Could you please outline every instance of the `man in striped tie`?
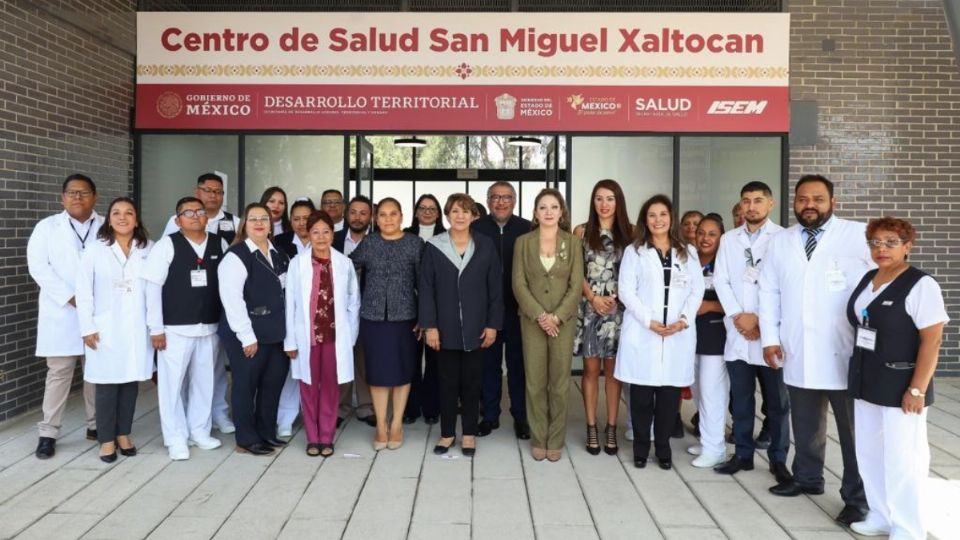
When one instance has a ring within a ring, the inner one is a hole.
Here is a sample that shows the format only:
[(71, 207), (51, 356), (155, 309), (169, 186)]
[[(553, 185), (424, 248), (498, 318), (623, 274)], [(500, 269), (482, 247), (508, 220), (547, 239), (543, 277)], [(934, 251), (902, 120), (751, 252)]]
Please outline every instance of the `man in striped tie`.
[(846, 525), (862, 519), (868, 509), (855, 455), (852, 400), (846, 395), (848, 364), (853, 348), (854, 333), (845, 313), (848, 298), (864, 273), (873, 266), (866, 242), (864, 224), (842, 219), (834, 215), (836, 203), (833, 183), (822, 175), (805, 175), (796, 183), (794, 208), (797, 224), (778, 233), (769, 243), (760, 277), (760, 328), (765, 362), (772, 368), (782, 367), (789, 395), (792, 426), (795, 438), (794, 479), (774, 486), (769, 491), (778, 496), (816, 495), (823, 494), (827, 412), (828, 403), (834, 412), (844, 467), (840, 494), (846, 506), (835, 519)]

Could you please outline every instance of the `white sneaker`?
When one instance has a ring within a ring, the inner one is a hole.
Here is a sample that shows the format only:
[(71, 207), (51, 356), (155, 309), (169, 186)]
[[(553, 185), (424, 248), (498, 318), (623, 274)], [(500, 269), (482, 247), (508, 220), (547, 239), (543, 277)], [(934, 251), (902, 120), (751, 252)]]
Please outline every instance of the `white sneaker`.
[(214, 423), (216, 429), (224, 434), (231, 434), (235, 432), (236, 428), (234, 424), (229, 420), (225, 420), (223, 421)]
[(702, 446), (698, 445), (694, 445), (696, 446), (691, 446), (687, 448), (687, 453), (691, 455), (698, 456), (702, 455)]
[(627, 429), (624, 436), (626, 440), (631, 441), (635, 440), (634, 439), (634, 432), (632, 427), (628, 428)]
[(204, 450), (210, 450), (215, 449), (221, 446), (221, 441), (213, 437), (207, 436), (201, 436), (188, 439), (188, 445), (197, 447)]
[(862, 536), (884, 536), (889, 534), (889, 528), (883, 527), (878, 527), (866, 521), (852, 523), (850, 526), (851, 530)]
[(712, 468), (724, 462), (724, 456), (713, 456), (702, 454), (693, 460), (691, 464), (695, 467), (700, 468)]
[(189, 459), (190, 455), (189, 449), (187, 445), (179, 444), (168, 446), (168, 454), (170, 459), (174, 461), (178, 461), (185, 460)]
[(292, 426), (278, 426), (277, 433), (277, 438), (287, 438), (292, 437)]

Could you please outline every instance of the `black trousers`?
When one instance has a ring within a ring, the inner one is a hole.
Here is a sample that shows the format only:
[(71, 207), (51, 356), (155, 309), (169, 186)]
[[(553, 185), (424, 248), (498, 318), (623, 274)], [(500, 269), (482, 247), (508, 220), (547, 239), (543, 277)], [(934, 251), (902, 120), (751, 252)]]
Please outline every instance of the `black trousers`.
[(749, 364), (742, 360), (726, 361), (726, 366), (729, 377), (731, 390), (730, 406), (732, 418), (734, 440), (736, 444), (736, 457), (753, 462), (755, 449), (754, 428), (756, 407), (755, 382), (759, 380), (763, 404), (767, 406), (763, 423), (771, 435), (771, 443), (767, 451), (768, 457), (772, 463), (785, 463), (789, 447), (789, 401), (782, 370), (775, 370), (769, 367)]
[(277, 417), (280, 395), (290, 367), (290, 361), (284, 352), (282, 343), (270, 344), (259, 343), (257, 353), (251, 358), (245, 357), (240, 343), (236, 340), (223, 340), (232, 369), (232, 412), (236, 430), (236, 442), (238, 446), (247, 446), (267, 440), (276, 438)]
[(424, 345), (425, 340), (417, 341), (417, 349), (415, 365), (410, 391), (404, 413), (406, 417), (416, 418), (422, 415), (426, 417), (435, 417), (439, 415), (439, 387), (437, 365), (437, 358), (438, 352)]
[(99, 443), (113, 442), (119, 435), (130, 435), (132, 428), (139, 383), (135, 381), (121, 384), (95, 384), (95, 407), (97, 434), (97, 439)]
[(437, 363), (439, 379), (441, 430), (441, 437), (453, 437), (456, 433), (456, 423), (458, 408), (461, 412), (463, 435), (477, 435), (478, 409), (482, 391), (484, 360), (484, 351), (480, 349), (471, 351), (445, 350), (441, 349), (438, 353)]
[(793, 464), (794, 481), (801, 486), (822, 488), (824, 484), (823, 471), (824, 467), (826, 443), (827, 409), (828, 403), (833, 410), (841, 449), (843, 465), (843, 472), (840, 493), (844, 503), (864, 510), (868, 508), (863, 484), (859, 473), (855, 450), (853, 400), (848, 396), (846, 390), (829, 390), (805, 389), (788, 385), (792, 423), (795, 440), (795, 456)]
[(681, 388), (668, 386), (647, 386), (630, 384), (630, 404), (634, 435), (633, 447), (635, 460), (646, 459), (649, 454), (651, 444), (650, 437), (650, 427), (652, 421), (655, 441), (655, 456), (660, 459), (672, 459), (672, 454), (670, 444), (670, 440), (679, 411), (681, 395)]

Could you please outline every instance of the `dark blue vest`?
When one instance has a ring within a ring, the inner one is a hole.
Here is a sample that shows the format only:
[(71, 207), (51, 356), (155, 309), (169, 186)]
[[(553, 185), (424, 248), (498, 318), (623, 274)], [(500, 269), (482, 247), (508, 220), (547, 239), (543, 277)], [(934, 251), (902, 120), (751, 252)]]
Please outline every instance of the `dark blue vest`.
[[(890, 283), (867, 307), (869, 327), (878, 332), (873, 352), (855, 346), (849, 365), (848, 380), (848, 392), (851, 397), (882, 406), (900, 408), (902, 403), (902, 397), (909, 387), (915, 370), (915, 364), (920, 342), (919, 332), (906, 310), (905, 299), (917, 282), (927, 274), (911, 266)], [(847, 306), (848, 321), (856, 328), (862, 321), (860, 315), (854, 312), (854, 302), (878, 272), (874, 269), (866, 273), (852, 294)], [(934, 402), (933, 380), (926, 390), (925, 404), (929, 406)]]
[[(231, 247), (228, 252), (237, 256), (247, 269), (247, 275), (243, 295), (249, 317), (258, 343), (267, 344), (281, 343), (285, 336), (285, 298), (280, 276), (286, 274), (290, 258), (277, 249), (270, 252), (273, 266), (268, 263), (260, 251), (251, 252), (244, 241)], [(229, 328), (225, 312), (220, 325), (221, 338), (237, 340), (236, 334)]]
[[(214, 324), (220, 321), (221, 311), (217, 274), (217, 268), (223, 255), (220, 237), (207, 233), (207, 241), (203, 259), (199, 261), (193, 247), (180, 231), (168, 235), (173, 245), (174, 254), (165, 283), (162, 288), (163, 315), (164, 325), (179, 325)], [(206, 272), (207, 287), (192, 287), (190, 273), (201, 268)]]

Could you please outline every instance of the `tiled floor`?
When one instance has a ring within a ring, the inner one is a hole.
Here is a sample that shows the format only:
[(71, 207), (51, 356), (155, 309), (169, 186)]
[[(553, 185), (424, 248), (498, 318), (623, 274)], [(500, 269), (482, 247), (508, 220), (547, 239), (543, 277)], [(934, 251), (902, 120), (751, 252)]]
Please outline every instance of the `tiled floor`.
[[(763, 454), (758, 454), (756, 470), (729, 477), (693, 468), (684, 449), (695, 442), (691, 436), (674, 441), (675, 469), (633, 468), (628, 442), (621, 439), (620, 458), (588, 455), (583, 448), (583, 411), (578, 388), (571, 388), (568, 449), (560, 463), (533, 462), (526, 442), (517, 442), (508, 421), (490, 437), (479, 439), (477, 455), (471, 460), (454, 451), (444, 459), (431, 453), (439, 428), (419, 423), (407, 427), (405, 445), (399, 450), (376, 453), (371, 449), (372, 429), (356, 421), (347, 422), (338, 437), (335, 456), (327, 460), (305, 456), (303, 432), (296, 433), (292, 445), (271, 459), (233, 453), (232, 437), (216, 434), (226, 444), (214, 451), (193, 450), (190, 461), (170, 462), (160, 440), (155, 391), (148, 383), (141, 392), (134, 436), (142, 452), (108, 466), (97, 459), (96, 443), (85, 441), (79, 395), (72, 398), (55, 458), (41, 462), (34, 458), (37, 413), (0, 425), (0, 538), (176, 538), (334, 538), (387, 540), (395, 538), (490, 539), (669, 539), (753, 538), (840, 539), (851, 535), (831, 520), (842, 506), (839, 495), (840, 454), (835, 436), (828, 441), (827, 490), (823, 496), (781, 499), (767, 493), (773, 478), (766, 470)], [(960, 381), (939, 381), (937, 402), (928, 415), (932, 457), (928, 504), (931, 532), (939, 539), (960, 538)]]

